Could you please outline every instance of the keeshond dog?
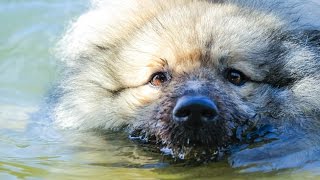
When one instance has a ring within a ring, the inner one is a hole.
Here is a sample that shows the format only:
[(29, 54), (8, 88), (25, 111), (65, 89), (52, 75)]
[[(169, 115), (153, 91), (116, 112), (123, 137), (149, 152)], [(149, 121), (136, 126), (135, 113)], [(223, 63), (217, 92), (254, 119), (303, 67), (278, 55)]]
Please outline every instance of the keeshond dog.
[(306, 164), (315, 163), (320, 159), (320, 47), (319, 15), (320, 9), (316, 2), (275, 0), (277, 1), (257, 0), (244, 1), (238, 0), (122, 0), (118, 1), (94, 1), (90, 10), (73, 23), (60, 42), (58, 50), (63, 63), (65, 73), (56, 90), (57, 97), (53, 112), (55, 123), (62, 128), (84, 131), (126, 131), (130, 138), (154, 145), (161, 151), (171, 155), (175, 158), (201, 162), (214, 161), (227, 157), (232, 167), (261, 167), (260, 169), (277, 169), (295, 167), (302, 167)]

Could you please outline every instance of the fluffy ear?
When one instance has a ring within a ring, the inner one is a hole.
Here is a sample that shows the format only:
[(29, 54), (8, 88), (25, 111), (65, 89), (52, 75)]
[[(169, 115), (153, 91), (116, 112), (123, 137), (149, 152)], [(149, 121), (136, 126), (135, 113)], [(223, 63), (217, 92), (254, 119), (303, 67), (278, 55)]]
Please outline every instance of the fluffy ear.
[(305, 32), (304, 30), (303, 36), (304, 34), (305, 41), (307, 44), (311, 44), (319, 47), (320, 49), (320, 30), (306, 30)]

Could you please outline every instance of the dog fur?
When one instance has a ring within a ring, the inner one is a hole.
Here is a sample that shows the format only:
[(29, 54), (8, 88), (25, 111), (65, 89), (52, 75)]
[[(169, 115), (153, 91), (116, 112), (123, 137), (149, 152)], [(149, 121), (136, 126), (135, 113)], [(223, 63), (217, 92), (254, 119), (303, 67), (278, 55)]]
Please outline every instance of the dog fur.
[[(161, 148), (170, 149), (173, 156), (188, 159), (218, 159), (224, 154), (230, 154), (229, 161), (234, 167), (255, 165), (269, 169), (277, 169), (301, 166), (307, 162), (319, 159), (318, 149), (320, 144), (319, 130), (320, 126), (320, 41), (319, 22), (304, 10), (320, 12), (319, 4), (312, 2), (279, 0), (275, 1), (259, 0), (242, 1), (206, 0), (122, 0), (117, 2), (107, 1), (94, 1), (90, 10), (73, 23), (58, 45), (58, 51), (63, 64), (65, 73), (56, 91), (57, 98), (53, 112), (55, 123), (62, 128), (90, 131), (124, 130), (133, 136), (142, 137), (149, 142), (156, 144)], [(202, 95), (210, 98), (216, 103), (219, 110), (219, 118), (216, 123), (205, 125), (198, 129), (188, 129), (172, 121), (172, 110), (178, 99), (185, 95)], [(225, 74), (228, 69), (237, 69), (250, 79), (240, 86), (234, 85), (226, 79)], [(170, 78), (161, 88), (150, 85), (150, 79), (155, 72), (166, 72)], [(234, 145), (255, 144), (259, 141), (260, 145), (249, 148), (241, 148), (235, 152)], [(275, 138), (267, 139), (266, 134), (274, 134)], [(292, 158), (303, 157), (298, 161), (291, 162)], [(271, 162), (273, 166), (265, 166)]]

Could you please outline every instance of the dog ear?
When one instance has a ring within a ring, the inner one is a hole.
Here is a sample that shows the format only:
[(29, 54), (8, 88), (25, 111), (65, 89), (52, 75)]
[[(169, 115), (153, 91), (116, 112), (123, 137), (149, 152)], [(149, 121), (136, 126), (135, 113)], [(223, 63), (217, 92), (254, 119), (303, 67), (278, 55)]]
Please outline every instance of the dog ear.
[(307, 44), (310, 44), (316, 46), (320, 48), (320, 30), (305, 30), (303, 34), (304, 39)]

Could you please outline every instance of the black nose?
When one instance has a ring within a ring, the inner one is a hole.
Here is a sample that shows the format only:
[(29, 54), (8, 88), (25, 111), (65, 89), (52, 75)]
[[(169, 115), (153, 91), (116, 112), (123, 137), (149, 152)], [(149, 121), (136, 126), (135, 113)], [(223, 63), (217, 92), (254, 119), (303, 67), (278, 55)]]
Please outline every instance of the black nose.
[(195, 125), (200, 125), (207, 122), (211, 122), (214, 121), (214, 120), (217, 115), (217, 108), (214, 102), (207, 97), (203, 96), (182, 96), (177, 102), (173, 110), (173, 118), (175, 121), (184, 122), (188, 125), (194, 126)]

